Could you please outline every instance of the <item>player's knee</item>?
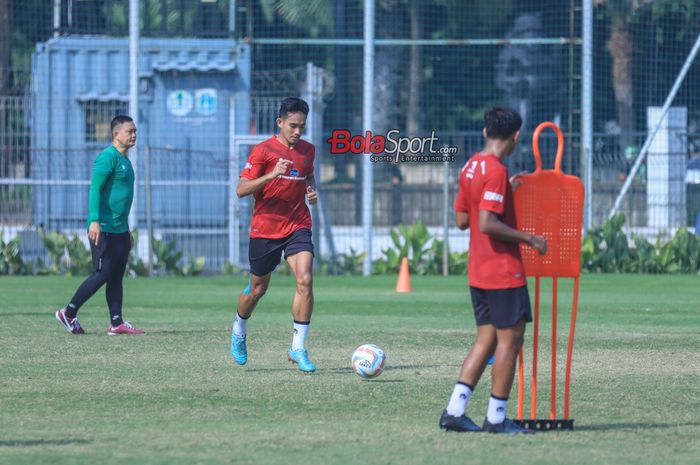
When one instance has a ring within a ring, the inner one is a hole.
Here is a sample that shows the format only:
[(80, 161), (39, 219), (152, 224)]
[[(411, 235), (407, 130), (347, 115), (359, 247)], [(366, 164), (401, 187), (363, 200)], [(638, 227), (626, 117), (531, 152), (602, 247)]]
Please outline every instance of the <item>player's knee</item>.
[(257, 301), (258, 300), (263, 297), (267, 290), (268, 286), (268, 285), (264, 283), (253, 285), (250, 294), (251, 298), (252, 298)]
[(498, 341), (498, 348), (505, 349), (511, 352), (515, 353), (519, 352), (523, 345), (523, 334), (514, 334), (507, 338)]
[(514, 338), (513, 345), (513, 350), (518, 353), (523, 346), (524, 342), (524, 336), (525, 335), (521, 334)]
[(106, 277), (108, 281), (112, 281), (113, 282), (117, 281), (121, 281), (123, 278), (125, 271), (124, 269), (112, 268), (106, 273)]
[(102, 285), (109, 281), (111, 277), (111, 272), (107, 269), (103, 268), (93, 273), (93, 276), (95, 280), (100, 282)]
[(491, 339), (483, 338), (479, 339), (479, 337), (474, 345), (476, 349), (485, 354), (488, 353), (492, 353), (495, 349), (496, 343), (495, 339)]
[(515, 333), (513, 338), (515, 347), (518, 351), (523, 347), (524, 341), (524, 327), (523, 330), (519, 331)]
[(311, 273), (304, 273), (298, 275), (296, 281), (297, 292), (300, 294), (310, 294), (312, 291), (312, 285), (313, 279)]

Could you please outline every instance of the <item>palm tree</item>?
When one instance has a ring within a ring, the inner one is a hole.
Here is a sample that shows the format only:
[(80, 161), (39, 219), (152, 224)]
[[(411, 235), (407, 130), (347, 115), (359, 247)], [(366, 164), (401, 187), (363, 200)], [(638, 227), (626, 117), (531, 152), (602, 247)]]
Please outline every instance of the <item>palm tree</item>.
[(324, 29), (332, 30), (334, 14), (333, 3), (326, 0), (260, 0), (261, 7), (268, 21), (271, 21), (275, 11), (289, 24), (306, 30), (310, 36), (315, 37), (319, 35)]
[(635, 125), (633, 108), (634, 98), (633, 91), (634, 87), (632, 71), (632, 63), (634, 47), (630, 24), (631, 19), (634, 13), (641, 5), (650, 0), (596, 0), (594, 4), (605, 4), (609, 15), (611, 30), (607, 45), (613, 61), (612, 73), (618, 123), (620, 127), (620, 145), (623, 149), (633, 143), (633, 133), (635, 129)]

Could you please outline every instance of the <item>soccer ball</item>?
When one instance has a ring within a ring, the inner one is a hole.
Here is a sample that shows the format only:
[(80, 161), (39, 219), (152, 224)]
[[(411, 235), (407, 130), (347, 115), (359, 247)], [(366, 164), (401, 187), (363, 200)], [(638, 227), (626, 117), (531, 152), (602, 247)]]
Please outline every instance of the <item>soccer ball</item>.
[(386, 357), (384, 351), (376, 345), (370, 344), (362, 344), (354, 352), (352, 356), (352, 368), (357, 375), (364, 379), (372, 379), (378, 377), (383, 371)]

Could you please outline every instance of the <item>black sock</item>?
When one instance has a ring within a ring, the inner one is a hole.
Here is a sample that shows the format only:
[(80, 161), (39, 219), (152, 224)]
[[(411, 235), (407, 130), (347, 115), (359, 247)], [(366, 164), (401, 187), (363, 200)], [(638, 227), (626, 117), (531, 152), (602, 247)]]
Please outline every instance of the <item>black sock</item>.
[(65, 307), (64, 313), (66, 317), (70, 319), (74, 319), (77, 315), (78, 309), (72, 302)]

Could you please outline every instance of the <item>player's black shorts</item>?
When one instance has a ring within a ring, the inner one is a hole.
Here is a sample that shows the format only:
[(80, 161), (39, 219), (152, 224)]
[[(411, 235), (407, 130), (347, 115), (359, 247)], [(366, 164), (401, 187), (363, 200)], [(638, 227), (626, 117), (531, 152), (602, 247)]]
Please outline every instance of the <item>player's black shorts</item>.
[(507, 289), (482, 289), (474, 287), (470, 287), (473, 307), (477, 326), (490, 324), (498, 328), (504, 328), (516, 325), (523, 317), (528, 322), (532, 322), (531, 306), (527, 286)]
[(308, 229), (301, 229), (296, 231), (291, 235), (281, 239), (250, 238), (249, 252), (250, 270), (251, 274), (258, 276), (264, 276), (273, 271), (280, 263), (283, 251), (285, 259), (297, 253), (306, 251), (314, 253), (314, 247), (312, 242), (311, 231)]
[(109, 275), (113, 272), (124, 274), (131, 247), (131, 237), (129, 231), (122, 233), (115, 233), (101, 232), (98, 241), (98, 246), (89, 240), (91, 251), (94, 272), (100, 272), (105, 269)]

